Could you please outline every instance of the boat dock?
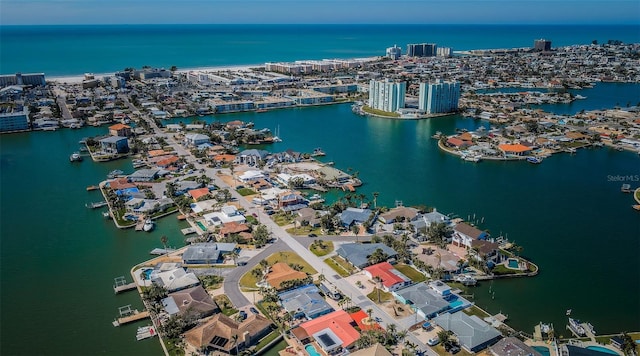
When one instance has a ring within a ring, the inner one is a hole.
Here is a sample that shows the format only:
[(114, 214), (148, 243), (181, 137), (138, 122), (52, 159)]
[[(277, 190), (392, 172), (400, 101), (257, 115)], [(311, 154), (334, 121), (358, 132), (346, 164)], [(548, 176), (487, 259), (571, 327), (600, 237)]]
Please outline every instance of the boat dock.
[(175, 251), (175, 249), (169, 249), (155, 248), (149, 252), (152, 255), (162, 255), (170, 253)]
[(131, 305), (127, 305), (119, 308), (120, 317), (113, 321), (112, 324), (115, 327), (140, 320), (150, 317), (149, 311), (144, 311), (140, 312), (137, 310), (132, 310)]
[(127, 291), (135, 289), (137, 286), (135, 282), (127, 283), (124, 276), (119, 276), (121, 277), (114, 278), (114, 286), (113, 284), (114, 293), (117, 294)]
[(98, 190), (99, 188), (99, 186), (93, 185), (89, 186), (85, 189), (88, 191)]
[(187, 235), (192, 234), (197, 232), (196, 228), (192, 227), (188, 227), (190, 228), (181, 229), (182, 234), (186, 236)]
[(102, 201), (98, 202), (94, 202), (85, 204), (86, 207), (89, 208), (94, 209), (106, 206), (107, 204), (107, 202), (105, 201)]

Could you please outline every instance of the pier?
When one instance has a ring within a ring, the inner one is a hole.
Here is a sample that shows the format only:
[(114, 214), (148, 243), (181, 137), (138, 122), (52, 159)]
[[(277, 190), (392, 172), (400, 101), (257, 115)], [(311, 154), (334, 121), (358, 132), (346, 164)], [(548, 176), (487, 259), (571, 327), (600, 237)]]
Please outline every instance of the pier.
[(187, 235), (192, 234), (197, 232), (196, 228), (192, 227), (188, 227), (190, 228), (181, 229), (182, 234), (186, 236)]
[(140, 320), (150, 317), (149, 311), (144, 311), (140, 312), (137, 310), (132, 310), (131, 305), (127, 305), (119, 308), (120, 317), (113, 321), (112, 324), (115, 327)]
[(105, 201), (102, 201), (98, 202), (94, 202), (85, 204), (86, 207), (89, 208), (94, 209), (102, 207), (107, 205), (107, 202)]
[(128, 283), (127, 284), (124, 276), (119, 276), (121, 277), (114, 278), (114, 283), (113, 287), (114, 291), (115, 294), (119, 294), (119, 293), (135, 289), (137, 286), (135, 282)]

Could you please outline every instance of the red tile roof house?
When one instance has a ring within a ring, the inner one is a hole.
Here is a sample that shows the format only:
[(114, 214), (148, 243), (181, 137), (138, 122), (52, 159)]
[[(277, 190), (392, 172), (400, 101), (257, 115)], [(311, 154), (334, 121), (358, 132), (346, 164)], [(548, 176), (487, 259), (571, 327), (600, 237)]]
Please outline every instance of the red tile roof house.
[(343, 310), (337, 310), (301, 324), (299, 327), (291, 330), (292, 334), (303, 344), (309, 343), (312, 337), (329, 356), (338, 352), (342, 349), (347, 349), (353, 347), (355, 343), (359, 338), (360, 334), (355, 327), (357, 324), (347, 312)]
[(393, 267), (389, 262), (383, 262), (364, 268), (364, 273), (371, 279), (375, 281), (377, 277), (381, 280), (382, 288), (387, 292), (391, 292), (412, 284), (411, 280)]
[(455, 147), (459, 149), (463, 149), (472, 145), (472, 142), (468, 141), (464, 141), (460, 139), (455, 137), (452, 137), (447, 140), (447, 145), (451, 147)]
[(188, 194), (192, 197), (195, 202), (199, 201), (202, 197), (208, 196), (210, 192), (208, 188), (204, 186), (204, 188), (190, 190), (186, 193)]

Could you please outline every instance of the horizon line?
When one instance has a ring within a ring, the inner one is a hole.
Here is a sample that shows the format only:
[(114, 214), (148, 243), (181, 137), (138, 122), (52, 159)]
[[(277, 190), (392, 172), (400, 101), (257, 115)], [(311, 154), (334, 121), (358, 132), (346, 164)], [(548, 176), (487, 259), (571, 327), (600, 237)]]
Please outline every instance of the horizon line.
[(338, 25), (343, 26), (453, 26), (548, 26), (631, 26), (640, 27), (640, 25), (633, 23), (621, 23), (614, 22), (610, 23), (75, 23), (69, 24), (53, 23), (23, 24), (0, 24), (0, 27), (13, 27), (28, 26), (32, 27), (43, 26), (169, 26), (176, 25), (180, 26), (189, 25), (195, 26), (210, 25), (237, 26), (255, 25), (258, 26), (334, 26)]

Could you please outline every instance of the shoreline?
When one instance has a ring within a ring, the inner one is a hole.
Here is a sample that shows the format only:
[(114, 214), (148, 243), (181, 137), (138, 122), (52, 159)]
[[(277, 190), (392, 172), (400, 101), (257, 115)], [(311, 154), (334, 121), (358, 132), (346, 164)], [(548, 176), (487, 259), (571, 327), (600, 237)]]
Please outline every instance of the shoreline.
[[(247, 70), (258, 67), (264, 67), (264, 64), (247, 64), (245, 65), (229, 65), (213, 66), (199, 67), (179, 69), (175, 71), (175, 73), (182, 74), (194, 71), (214, 71), (216, 72), (232, 70), (231, 71)], [(44, 74), (47, 81), (59, 83), (77, 84), (83, 82), (85, 74), (90, 74), (97, 78), (108, 76), (113, 76), (118, 72), (91, 73), (60, 75), (55, 75), (47, 78), (46, 73)]]

